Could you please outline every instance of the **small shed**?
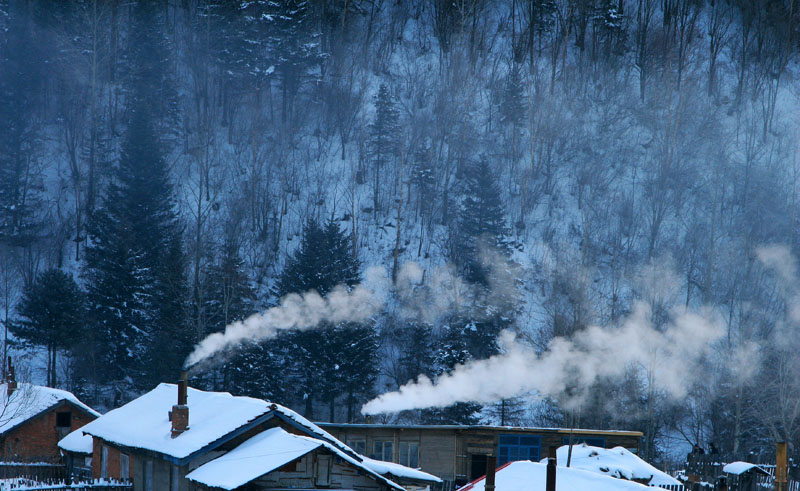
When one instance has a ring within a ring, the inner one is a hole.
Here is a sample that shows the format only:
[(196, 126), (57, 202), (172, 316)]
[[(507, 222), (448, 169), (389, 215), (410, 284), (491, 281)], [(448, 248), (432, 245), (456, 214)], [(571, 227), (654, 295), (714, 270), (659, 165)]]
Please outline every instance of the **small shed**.
[(762, 467), (748, 462), (737, 461), (726, 464), (723, 468), (723, 472), (727, 482), (729, 491), (757, 491), (759, 480), (765, 478), (772, 479), (772, 475)]
[(8, 462), (27, 462), (57, 463), (61, 461), (61, 454), (57, 444), (63, 437), (96, 419), (100, 414), (82, 402), (74, 395), (67, 391), (25, 383), (18, 384), (13, 379), (0, 385), (0, 460)]

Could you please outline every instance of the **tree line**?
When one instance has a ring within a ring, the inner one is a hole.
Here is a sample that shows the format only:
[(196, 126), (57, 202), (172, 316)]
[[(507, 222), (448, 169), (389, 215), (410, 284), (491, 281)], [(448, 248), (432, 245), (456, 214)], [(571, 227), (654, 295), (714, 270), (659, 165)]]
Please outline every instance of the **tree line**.
[[(728, 334), (719, 358), (755, 342), (761, 361), (747, 377), (726, 372), (718, 360), (708, 360), (709, 383), (693, 388), (687, 401), (668, 401), (639, 378), (597, 384), (591, 405), (577, 415), (553, 401), (511, 400), (485, 409), (473, 404), (392, 416), (405, 421), (448, 422), (485, 421), (643, 429), (646, 455), (654, 456), (673, 438), (739, 451), (797, 438), (799, 385), (782, 375), (796, 368), (791, 296), (757, 258), (759, 245), (780, 244), (798, 251), (797, 59), (800, 10), (793, 0), (411, 0), (178, 1), (164, 2), (1, 0), (0, 13), (0, 320), (12, 333), (14, 350), (41, 349), (47, 384), (68, 387), (109, 408), (162, 381), (171, 380), (195, 341), (275, 302), (286, 293), (359, 283), (365, 265), (382, 265), (395, 280), (403, 262), (416, 261), (426, 273), (447, 262), (479, 293), (463, 300), (470, 308), (429, 321), (404, 321), (391, 307), (368, 323), (292, 333), (229, 355), (221, 366), (198, 379), (197, 384), (283, 401), (318, 419), (357, 421), (360, 402), (422, 374), (434, 377), (467, 360), (496, 353), (495, 334), (508, 327), (542, 350), (554, 336), (577, 336), (589, 324), (613, 324), (625, 318), (636, 299), (650, 303), (657, 326), (672, 307), (709, 305), (724, 319)], [(512, 286), (496, 296), (499, 273), (510, 277)]]

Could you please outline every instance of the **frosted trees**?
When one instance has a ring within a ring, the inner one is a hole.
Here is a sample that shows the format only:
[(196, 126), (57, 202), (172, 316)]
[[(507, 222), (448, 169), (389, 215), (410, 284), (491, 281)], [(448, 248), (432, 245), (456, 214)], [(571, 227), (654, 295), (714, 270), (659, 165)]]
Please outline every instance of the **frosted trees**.
[(395, 102), (386, 84), (381, 84), (374, 101), (376, 113), (374, 121), (370, 126), (369, 149), (370, 171), (372, 175), (373, 211), (376, 215), (381, 208), (383, 178), (382, 173), (388, 165), (392, 163), (398, 152), (400, 140), (399, 115)]

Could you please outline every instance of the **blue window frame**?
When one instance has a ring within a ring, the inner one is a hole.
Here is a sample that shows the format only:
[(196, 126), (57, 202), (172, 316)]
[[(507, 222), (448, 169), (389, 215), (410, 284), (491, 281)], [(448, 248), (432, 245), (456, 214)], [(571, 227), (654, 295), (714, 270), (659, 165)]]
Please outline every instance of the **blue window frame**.
[(498, 466), (502, 465), (508, 462), (522, 460), (530, 460), (535, 462), (540, 459), (541, 441), (541, 437), (537, 436), (511, 435), (500, 435), (498, 443)]
[[(606, 446), (606, 442), (605, 438), (597, 437), (588, 437), (572, 436), (572, 443), (576, 445), (584, 443), (590, 446), (605, 448)], [(570, 441), (570, 437), (565, 437), (561, 440), (563, 445), (569, 445)]]

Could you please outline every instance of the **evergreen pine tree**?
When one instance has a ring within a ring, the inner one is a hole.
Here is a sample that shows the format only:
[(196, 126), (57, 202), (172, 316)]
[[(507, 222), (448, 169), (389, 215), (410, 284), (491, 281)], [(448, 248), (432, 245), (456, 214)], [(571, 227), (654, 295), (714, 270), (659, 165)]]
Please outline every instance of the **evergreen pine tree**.
[(499, 188), (496, 181), (495, 174), (487, 161), (483, 158), (479, 163), (471, 166), (465, 177), (466, 181), (464, 196), (450, 251), (450, 258), (457, 265), (462, 276), (470, 282), (485, 286), (489, 285), (489, 273), (483, 256), (485, 252), (492, 251), (505, 255), (509, 252), (508, 232), (504, 208)]
[[(335, 416), (335, 406), (339, 395), (345, 395), (351, 419), (353, 409), (358, 401), (369, 395), (377, 373), (377, 345), (376, 336), (372, 326), (351, 324), (331, 325), (326, 323), (311, 330), (290, 333), (288, 354), (298, 386), (302, 390), (306, 416), (313, 417), (313, 404), (316, 399), (328, 404), (328, 419), (333, 420)], [(360, 263), (352, 253), (348, 240), (333, 220), (323, 227), (311, 219), (305, 226), (301, 246), (289, 260), (277, 283), (276, 293), (281, 297), (290, 293), (301, 293), (314, 290), (324, 297), (337, 285), (355, 286), (360, 280)]]
[[(438, 344), (434, 359), (436, 375), (441, 375), (451, 371), (456, 366), (467, 362), (472, 358), (461, 329), (447, 326)], [(432, 408), (421, 411), (424, 424), (457, 424), (470, 425), (480, 423), (478, 414), (481, 409), (480, 404), (469, 402), (464, 403), (460, 402), (444, 408)]]
[(36, 9), (33, 5), (12, 1), (0, 15), (7, 21), (7, 28), (0, 31), (0, 241), (16, 247), (30, 246), (41, 230), (42, 222), (39, 212), (41, 205), (41, 194), (44, 189), (40, 176), (36, 154), (40, 139), (35, 109), (45, 78), (43, 61), (45, 57), (37, 38), (34, 21), (29, 14)]
[(14, 335), (35, 345), (44, 346), (48, 351), (47, 372), (47, 386), (57, 387), (57, 364), (59, 351), (70, 349), (80, 340), (84, 322), (84, 296), (75, 281), (69, 274), (57, 269), (51, 269), (42, 273), (25, 289), (17, 311), (22, 320), (12, 325)]
[(127, 110), (140, 110), (147, 107), (154, 126), (158, 129), (160, 134), (166, 134), (173, 130), (178, 117), (178, 98), (174, 72), (174, 62), (171, 58), (172, 51), (165, 35), (167, 31), (165, 27), (164, 11), (157, 2), (139, 1), (131, 4), (131, 25), (128, 31), (129, 35), (123, 57), (125, 62), (121, 66), (128, 69), (122, 72), (124, 87), (128, 96)]
[(180, 227), (174, 208), (173, 189), (147, 105), (139, 103), (132, 111), (121, 153), (121, 158), (101, 208), (94, 213), (89, 222), (89, 244), (84, 271), (90, 308), (95, 355), (87, 357), (95, 361), (91, 377), (102, 383), (130, 379), (136, 388), (145, 389), (160, 381), (173, 379), (194, 339), (185, 320), (185, 276)]
[(399, 152), (400, 133), (399, 122), (399, 112), (396, 107), (395, 101), (386, 84), (381, 84), (378, 93), (375, 97), (375, 106), (376, 114), (374, 122), (369, 126), (369, 158), (373, 179), (373, 209), (375, 213), (380, 209), (381, 189), (382, 182), (381, 178), (383, 170)]

